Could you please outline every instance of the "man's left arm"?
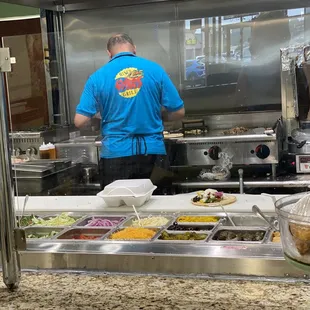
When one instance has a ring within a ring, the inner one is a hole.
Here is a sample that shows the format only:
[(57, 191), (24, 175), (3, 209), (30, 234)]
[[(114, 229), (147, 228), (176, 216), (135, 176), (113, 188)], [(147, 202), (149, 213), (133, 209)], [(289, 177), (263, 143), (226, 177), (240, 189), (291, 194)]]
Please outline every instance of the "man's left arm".
[(81, 96), (80, 102), (77, 107), (75, 116), (74, 121), (75, 126), (78, 128), (84, 127), (98, 112), (96, 95), (96, 91), (94, 83), (92, 79), (92, 77), (90, 77), (86, 83), (83, 92)]

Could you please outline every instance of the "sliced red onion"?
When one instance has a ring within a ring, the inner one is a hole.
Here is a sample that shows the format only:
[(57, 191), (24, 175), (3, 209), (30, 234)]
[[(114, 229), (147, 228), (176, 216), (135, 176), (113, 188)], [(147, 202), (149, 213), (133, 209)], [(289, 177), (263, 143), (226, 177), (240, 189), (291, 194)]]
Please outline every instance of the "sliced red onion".
[(90, 220), (89, 220), (87, 225), (85, 226), (92, 227), (112, 227), (117, 225), (122, 219), (118, 220), (111, 220), (103, 218), (94, 218)]

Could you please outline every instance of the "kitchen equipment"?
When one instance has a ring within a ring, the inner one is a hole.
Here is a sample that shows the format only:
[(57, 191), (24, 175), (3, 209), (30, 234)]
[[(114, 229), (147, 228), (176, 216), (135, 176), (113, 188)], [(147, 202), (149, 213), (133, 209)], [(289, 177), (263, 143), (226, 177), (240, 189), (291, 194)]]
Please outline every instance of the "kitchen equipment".
[(29, 195), (26, 195), (24, 200), (22, 212), (22, 218), (24, 215), (25, 209), (28, 201), (29, 199)]
[(105, 200), (106, 204), (111, 207), (117, 207), (123, 204), (130, 206), (135, 205), (133, 206), (140, 207), (151, 198), (153, 192), (157, 187), (148, 179), (133, 179), (131, 180), (118, 180), (106, 186), (103, 191), (99, 192), (97, 195)]
[[(292, 131), (292, 136), (288, 138), (288, 149), (290, 154), (295, 154), (296, 156), (296, 172), (299, 173), (309, 173), (310, 171), (310, 129), (306, 128), (305, 129), (301, 128), (297, 128)], [(304, 122), (303, 125), (304, 127)]]
[(232, 226), (236, 226), (232, 219), (226, 211), (223, 206), (224, 205), (220, 205), (221, 208), (228, 219), (232, 225)]
[(309, 71), (310, 65), (308, 57), (309, 46), (307, 45), (303, 46), (297, 45), (281, 50), (281, 61), (282, 67), (281, 74), (282, 110), (284, 145), (286, 144), (288, 153), (296, 156), (296, 173), (310, 173), (310, 145), (309, 96), (309, 87), (310, 83), (309, 78)]
[(284, 254), (287, 260), (299, 268), (309, 271), (310, 269), (310, 212), (309, 197), (309, 193), (301, 193), (299, 194), (293, 195), (282, 198), (276, 201), (275, 205), (280, 227), (281, 239)]
[(233, 165), (277, 164), (278, 162), (278, 144), (276, 134), (257, 134), (250, 130), (244, 134), (232, 135), (224, 135), (222, 130), (215, 130), (207, 133), (194, 136), (174, 139), (174, 145), (177, 156), (174, 165), (191, 166), (213, 166), (218, 164), (219, 156), (219, 152), (224, 152), (230, 156)]
[(206, 127), (205, 122), (203, 119), (199, 119), (195, 120), (191, 119), (190, 120), (186, 120), (182, 121), (182, 133), (185, 135), (193, 135), (203, 132), (201, 133), (207, 132), (207, 125)]
[(86, 166), (88, 167), (83, 167), (82, 169), (82, 173), (83, 179), (85, 183), (90, 183), (93, 179), (97, 172), (96, 168), (92, 166)]
[(134, 205), (132, 205), (134, 211), (138, 220), (139, 226), (141, 226), (141, 222), (140, 217)]
[(10, 142), (14, 149), (13, 151), (19, 149), (22, 155), (27, 152), (27, 149), (29, 154), (35, 158), (40, 158), (39, 152), (39, 148), (43, 143), (47, 143), (51, 142), (53, 143), (69, 139), (69, 127), (64, 126), (57, 128), (42, 128), (42, 130), (32, 131), (17, 131), (9, 133)]
[(252, 210), (253, 213), (263, 219), (269, 226), (271, 228), (276, 231), (278, 231), (278, 229), (273, 223), (268, 220), (268, 219), (263, 213), (257, 205), (253, 205)]
[(65, 159), (63, 160), (59, 159), (57, 160), (35, 160), (26, 162), (12, 165), (12, 170), (16, 172), (12, 175), (14, 175), (14, 179), (18, 187), (18, 191), (20, 195), (31, 194), (38, 194), (43, 192), (43, 191), (52, 189), (65, 182), (71, 181), (77, 177), (79, 169), (79, 166), (75, 165), (72, 165), (70, 160)]
[(55, 144), (57, 156), (57, 158), (69, 158), (75, 163), (80, 163), (84, 165), (94, 164), (98, 166), (99, 160), (99, 152), (98, 148), (102, 144), (96, 143), (96, 136), (81, 136), (74, 139), (61, 142)]
[(26, 206), (29, 199), (29, 195), (26, 195), (24, 201), (23, 206), (22, 213), (20, 217), (18, 217), (19, 227), (21, 227), (21, 219), (23, 218), (25, 211)]

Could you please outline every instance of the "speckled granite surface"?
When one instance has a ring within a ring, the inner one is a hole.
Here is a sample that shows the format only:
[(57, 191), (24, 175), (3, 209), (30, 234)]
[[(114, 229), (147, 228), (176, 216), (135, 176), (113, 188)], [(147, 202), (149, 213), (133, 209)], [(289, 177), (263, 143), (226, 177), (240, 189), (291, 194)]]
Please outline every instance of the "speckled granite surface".
[(170, 309), (202, 310), (211, 309), (227, 309), (231, 310), (240, 309), (256, 310), (261, 309), (310, 309), (310, 285), (300, 283), (296, 284), (241, 281), (220, 281), (200, 279), (168, 278), (164, 277), (144, 276), (103, 275), (84, 275), (40, 273), (23, 273), (20, 288), (14, 292), (9, 292), (2, 283), (0, 289), (0, 309), (128, 309), (132, 310), (145, 309)]

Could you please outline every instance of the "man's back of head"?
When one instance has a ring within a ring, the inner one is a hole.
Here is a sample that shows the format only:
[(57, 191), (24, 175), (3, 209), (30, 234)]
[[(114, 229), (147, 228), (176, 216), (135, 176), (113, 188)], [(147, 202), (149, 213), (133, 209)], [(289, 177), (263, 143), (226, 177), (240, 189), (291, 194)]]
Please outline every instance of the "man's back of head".
[(125, 52), (136, 53), (136, 47), (133, 42), (132, 38), (128, 35), (124, 33), (114, 34), (108, 41), (107, 46), (107, 51), (110, 58), (120, 53)]

